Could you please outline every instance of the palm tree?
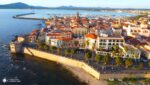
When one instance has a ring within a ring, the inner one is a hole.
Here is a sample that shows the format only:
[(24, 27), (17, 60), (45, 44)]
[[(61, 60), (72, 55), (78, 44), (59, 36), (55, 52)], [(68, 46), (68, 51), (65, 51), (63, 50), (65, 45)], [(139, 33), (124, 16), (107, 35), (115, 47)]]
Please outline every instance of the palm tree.
[(65, 55), (68, 56), (69, 52), (69, 49), (66, 49), (65, 51)]
[(95, 48), (96, 43), (93, 43), (92, 50), (96, 49)]
[(86, 44), (87, 43), (83, 43), (82, 47), (85, 48)]
[(110, 54), (106, 54), (103, 59), (104, 60), (104, 64), (108, 64), (110, 60)]
[(116, 56), (116, 52), (114, 51), (112, 51), (112, 55), (113, 57)]
[(118, 48), (119, 55), (120, 57), (123, 53), (123, 50), (120, 48)]
[(144, 65), (143, 62), (140, 62), (139, 65), (139, 69), (142, 69)]
[(53, 53), (55, 50), (57, 50), (57, 47), (53, 46), (50, 47), (50, 48)]
[(131, 59), (127, 58), (125, 61), (125, 65), (127, 69), (128, 68), (133, 65), (133, 61)]
[(71, 58), (75, 52), (74, 49), (71, 49), (70, 54), (71, 54)]
[(116, 53), (118, 49), (118, 46), (117, 45), (113, 45), (113, 49)]
[(120, 57), (116, 57), (115, 60), (116, 65), (118, 66), (122, 64), (122, 61)]
[(131, 55), (133, 53), (134, 49), (132, 48), (130, 48)]
[(100, 55), (98, 54), (96, 54), (95, 59), (98, 64), (100, 61)]
[(138, 53), (134, 53), (134, 57), (136, 60), (139, 56)]
[(37, 45), (39, 49), (43, 49), (45, 44), (45, 43), (38, 41), (37, 40)]
[(75, 46), (78, 46), (79, 42), (78, 41), (74, 41)]
[(128, 47), (125, 46), (124, 49), (127, 53), (128, 50)]
[(89, 46), (89, 40), (86, 41), (86, 46)]
[(62, 48), (66, 45), (62, 44), (61, 47)]
[(43, 48), (44, 50), (48, 51), (49, 50), (49, 46), (48, 45), (44, 45)]
[(134, 47), (139, 48), (140, 48), (140, 45), (137, 45)]
[(61, 50), (61, 48), (57, 48), (57, 53), (60, 54)]
[(148, 66), (150, 67), (150, 59), (148, 62)]
[(89, 52), (85, 54), (85, 57), (88, 62), (89, 60), (92, 56), (93, 55)]
[(103, 47), (99, 47), (99, 51), (102, 51), (103, 49)]

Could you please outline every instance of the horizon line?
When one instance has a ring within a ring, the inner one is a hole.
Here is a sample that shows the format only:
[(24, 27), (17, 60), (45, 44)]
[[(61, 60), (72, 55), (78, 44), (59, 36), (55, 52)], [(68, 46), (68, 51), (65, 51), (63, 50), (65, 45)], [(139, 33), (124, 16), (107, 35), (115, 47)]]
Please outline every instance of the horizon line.
[(35, 5), (23, 2), (14, 2), (12, 3), (0, 4), (1, 5), (6, 5), (10, 4), (21, 3), (31, 6), (37, 6), (50, 8), (61, 7), (65, 6), (68, 7), (77, 7), (90, 8), (106, 8), (119, 9), (149, 9), (150, 11), (150, 8), (145, 8), (141, 7), (137, 8), (133, 7), (120, 7), (122, 8), (118, 7), (104, 7), (100, 6), (102, 7), (96, 6), (79, 6), (71, 5), (67, 5), (53, 6), (47, 6)]

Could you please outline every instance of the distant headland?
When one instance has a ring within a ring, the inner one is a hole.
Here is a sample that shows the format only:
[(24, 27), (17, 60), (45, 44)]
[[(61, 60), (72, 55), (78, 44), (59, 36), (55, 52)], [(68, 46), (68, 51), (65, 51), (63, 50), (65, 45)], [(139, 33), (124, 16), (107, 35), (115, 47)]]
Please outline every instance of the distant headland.
[(108, 10), (150, 10), (150, 9), (142, 8), (118, 8), (104, 7), (83, 7), (69, 6), (64, 6), (54, 7), (50, 7), (36, 6), (29, 5), (25, 3), (19, 2), (15, 3), (13, 3), (0, 5), (0, 9), (60, 9), (75, 10), (89, 10), (93, 11)]

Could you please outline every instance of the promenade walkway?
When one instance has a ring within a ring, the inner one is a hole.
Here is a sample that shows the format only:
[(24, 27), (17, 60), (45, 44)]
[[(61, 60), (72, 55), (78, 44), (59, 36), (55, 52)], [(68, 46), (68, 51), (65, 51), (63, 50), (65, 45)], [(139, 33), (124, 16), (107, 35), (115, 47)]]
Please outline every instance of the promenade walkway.
[(63, 66), (72, 72), (74, 73), (72, 74), (75, 74), (80, 80), (85, 82), (89, 84), (87, 85), (107, 85), (107, 81), (103, 80), (102, 79), (98, 80), (97, 79), (93, 77), (82, 69), (80, 68), (72, 67), (67, 65), (63, 65)]

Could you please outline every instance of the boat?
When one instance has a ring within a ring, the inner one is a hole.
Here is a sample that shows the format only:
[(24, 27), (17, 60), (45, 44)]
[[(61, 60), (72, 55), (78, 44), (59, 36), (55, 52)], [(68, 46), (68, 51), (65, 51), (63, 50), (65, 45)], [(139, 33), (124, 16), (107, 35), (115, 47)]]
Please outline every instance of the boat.
[(116, 12), (120, 13), (123, 11), (119, 10)]
[(17, 18), (17, 16), (13, 16), (13, 18)]
[(1, 46), (4, 48), (9, 48), (8, 45), (4, 44)]

